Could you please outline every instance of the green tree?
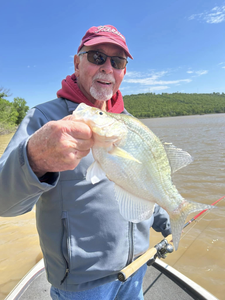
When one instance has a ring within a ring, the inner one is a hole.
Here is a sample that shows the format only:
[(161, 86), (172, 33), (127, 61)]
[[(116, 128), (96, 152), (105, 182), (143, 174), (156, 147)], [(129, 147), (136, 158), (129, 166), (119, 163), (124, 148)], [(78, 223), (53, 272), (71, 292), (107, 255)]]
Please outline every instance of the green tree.
[(27, 104), (25, 100), (22, 98), (16, 97), (18, 98), (14, 98), (13, 105), (17, 112), (18, 112), (18, 116), (16, 122), (17, 125), (19, 125), (25, 116), (27, 111), (28, 111), (29, 107), (25, 104)]
[(10, 132), (14, 130), (15, 130), (15, 125), (18, 117), (18, 113), (14, 107), (12, 103), (5, 99), (1, 98), (0, 99), (0, 134)]
[(225, 113), (225, 93), (199, 94), (195, 93), (191, 94), (182, 93), (178, 93), (168, 94), (170, 93), (154, 94), (148, 93), (146, 94), (141, 94), (126, 96), (124, 96), (124, 101), (126, 109), (133, 115), (140, 118), (145, 117), (159, 117), (168, 116), (189, 115), (194, 114), (217, 113)]
[(2, 87), (0, 87), (0, 99), (5, 97), (9, 97), (11, 95), (7, 94), (9, 93), (9, 90), (7, 90)]
[(7, 90), (2, 87), (0, 87), (0, 134), (5, 134), (11, 132), (13, 132), (16, 128), (16, 126), (20, 124), (26, 113), (29, 108), (26, 104), (26, 101), (22, 98), (18, 98), (20, 97), (14, 98), (14, 99), (13, 103), (5, 99), (6, 98), (10, 96), (9, 91), (10, 90)]
[(3, 98), (10, 96), (9, 95), (9, 90), (7, 90), (1, 87), (0, 90), (0, 123), (3, 124), (9, 124), (10, 126), (14, 124), (15, 124), (16, 120), (17, 120), (18, 114), (11, 102)]

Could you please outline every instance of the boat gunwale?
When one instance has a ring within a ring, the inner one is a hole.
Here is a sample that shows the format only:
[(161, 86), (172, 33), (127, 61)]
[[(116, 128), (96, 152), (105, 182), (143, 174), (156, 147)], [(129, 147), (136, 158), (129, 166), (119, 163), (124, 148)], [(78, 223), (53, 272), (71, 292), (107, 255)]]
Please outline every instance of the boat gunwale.
[[(184, 291), (192, 297), (197, 300), (220, 300), (214, 296), (209, 292), (199, 285), (175, 269), (162, 261), (157, 259), (151, 266), (163, 274), (177, 285)], [(4, 300), (19, 300), (20, 298), (26, 291), (35, 280), (39, 276), (45, 271), (44, 261), (43, 258), (19, 281), (19, 282), (14, 288), (8, 295)]]
[(169, 278), (180, 287), (188, 294), (193, 297), (199, 297), (193, 299), (202, 300), (220, 300), (201, 286), (183, 274), (169, 265), (158, 259), (156, 259), (156, 261), (151, 265), (155, 268)]

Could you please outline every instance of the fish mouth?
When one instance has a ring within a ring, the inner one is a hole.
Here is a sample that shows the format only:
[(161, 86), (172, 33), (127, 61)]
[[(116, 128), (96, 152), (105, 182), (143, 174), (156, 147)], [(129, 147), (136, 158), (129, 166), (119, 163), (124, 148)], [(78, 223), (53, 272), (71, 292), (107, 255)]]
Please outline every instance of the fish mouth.
[(96, 126), (95, 122), (90, 122), (91, 127), (93, 132), (100, 134), (100, 132), (102, 136), (103, 135), (109, 136), (106, 134), (110, 132), (110, 127), (115, 123), (112, 119), (111, 123), (110, 121), (104, 124), (99, 124)]
[[(93, 111), (97, 110), (94, 107), (92, 112), (92, 108), (83, 103), (81, 103), (76, 109), (73, 113), (73, 114), (78, 121), (86, 123), (86, 124), (92, 128), (92, 131), (98, 131), (99, 128), (103, 134), (103, 131), (108, 131), (109, 127), (114, 124), (115, 120), (111, 119), (108, 119), (107, 122), (101, 123), (96, 124), (95, 118), (99, 116), (94, 113), (93, 115)], [(100, 109), (99, 112), (101, 111)]]
[[(106, 138), (110, 140), (117, 141), (120, 137), (122, 133), (123, 136), (124, 131), (124, 127), (122, 131), (120, 127), (117, 123), (116, 119), (104, 117), (104, 112), (94, 107), (91, 107), (83, 103), (80, 103), (76, 109), (73, 113), (73, 114), (78, 121), (86, 123), (91, 129), (95, 134)], [(99, 121), (99, 118), (103, 118), (102, 121)]]

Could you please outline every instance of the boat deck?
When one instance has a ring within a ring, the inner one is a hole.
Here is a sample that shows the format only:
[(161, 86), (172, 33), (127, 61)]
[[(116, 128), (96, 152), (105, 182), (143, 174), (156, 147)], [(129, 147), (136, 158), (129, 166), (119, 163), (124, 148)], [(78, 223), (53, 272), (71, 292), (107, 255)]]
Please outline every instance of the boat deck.
[[(174, 300), (188, 300), (192, 299), (199, 300), (216, 300), (216, 298), (205, 290), (174, 269), (162, 262), (158, 260), (152, 266), (148, 267), (143, 284), (144, 300), (157, 300), (161, 299)], [(50, 285), (47, 281), (43, 261), (43, 260), (38, 263), (6, 298), (5, 300), (51, 300), (50, 293)]]

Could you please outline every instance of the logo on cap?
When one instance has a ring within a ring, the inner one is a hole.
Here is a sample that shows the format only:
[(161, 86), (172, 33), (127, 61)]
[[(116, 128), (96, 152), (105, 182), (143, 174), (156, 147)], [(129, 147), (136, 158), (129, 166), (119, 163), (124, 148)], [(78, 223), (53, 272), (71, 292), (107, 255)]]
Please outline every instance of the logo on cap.
[(106, 26), (98, 26), (96, 31), (95, 32), (95, 33), (104, 32), (110, 32), (119, 36), (125, 41), (125, 38), (120, 32), (113, 28)]

